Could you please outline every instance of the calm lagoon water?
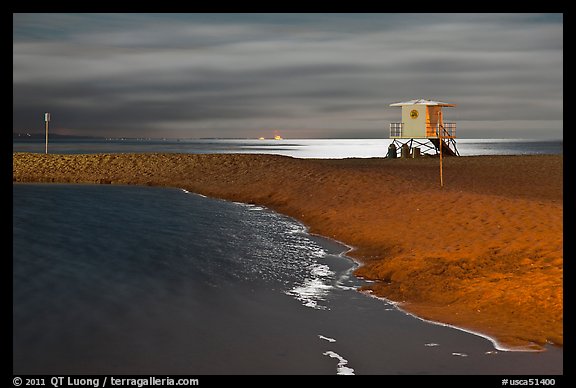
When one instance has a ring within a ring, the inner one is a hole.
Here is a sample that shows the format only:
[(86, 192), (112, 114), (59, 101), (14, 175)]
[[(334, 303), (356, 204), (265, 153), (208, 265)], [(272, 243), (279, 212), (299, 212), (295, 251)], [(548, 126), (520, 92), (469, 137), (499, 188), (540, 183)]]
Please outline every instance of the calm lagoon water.
[(362, 282), (351, 274), (355, 264), (342, 254), (347, 249), (336, 242), (308, 234), (303, 224), (260, 207), (211, 199), (177, 189), (120, 186), (13, 184), (13, 374), (21, 374), (311, 374), (563, 374), (563, 350), (551, 347), (544, 353), (501, 352), (489, 340), (470, 333), (422, 321), (400, 311), (391, 304), (355, 291)]

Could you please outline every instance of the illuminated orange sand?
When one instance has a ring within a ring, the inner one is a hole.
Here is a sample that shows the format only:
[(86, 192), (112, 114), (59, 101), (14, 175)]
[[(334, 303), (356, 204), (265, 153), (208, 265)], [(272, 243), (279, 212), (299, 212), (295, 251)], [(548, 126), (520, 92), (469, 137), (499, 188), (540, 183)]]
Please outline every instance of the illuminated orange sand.
[(112, 154), (84, 155), (53, 155), (14, 153), (13, 158), (13, 180), (17, 182), (71, 182), (132, 184), (179, 187), (209, 196), (264, 205), (300, 220), (309, 226), (311, 232), (330, 237), (356, 247), (348, 254), (363, 264), (355, 273), (359, 276), (377, 281), (368, 287), (374, 294), (399, 302), (403, 309), (423, 318), (457, 326), (492, 337), (504, 348), (539, 349), (546, 343), (563, 344), (563, 237), (562, 156), (492, 156), (448, 158), (444, 161), (444, 190), (438, 186), (438, 160), (433, 158), (413, 160), (359, 159), (329, 160), (298, 159), (271, 155)]

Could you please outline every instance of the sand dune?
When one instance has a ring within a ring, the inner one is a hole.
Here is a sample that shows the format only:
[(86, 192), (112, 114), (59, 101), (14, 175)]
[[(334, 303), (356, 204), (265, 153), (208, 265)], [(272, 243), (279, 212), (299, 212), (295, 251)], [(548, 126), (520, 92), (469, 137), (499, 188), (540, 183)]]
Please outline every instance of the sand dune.
[(562, 156), (494, 156), (446, 158), (444, 168), (445, 188), (440, 190), (438, 183), (438, 159), (429, 158), (414, 160), (358, 159), (330, 160), (297, 159), (272, 155), (108, 154), (74, 155), (53, 155), (14, 153), (13, 158), (13, 181), (18, 182), (65, 182), (131, 184), (180, 187), (209, 196), (264, 205), (300, 220), (310, 226), (311, 232), (334, 238), (357, 248), (349, 254), (362, 263), (356, 274), (377, 281), (368, 288), (375, 294), (399, 302), (402, 308), (424, 318), (461, 327), (493, 337), (504, 347), (540, 349), (546, 343), (563, 344), (563, 237)]

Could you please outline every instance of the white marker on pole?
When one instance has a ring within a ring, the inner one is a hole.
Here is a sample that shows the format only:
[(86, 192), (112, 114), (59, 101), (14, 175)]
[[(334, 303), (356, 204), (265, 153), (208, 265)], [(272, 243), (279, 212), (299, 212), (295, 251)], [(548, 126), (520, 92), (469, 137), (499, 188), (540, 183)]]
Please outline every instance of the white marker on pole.
[(50, 118), (50, 113), (46, 112), (45, 115), (45, 130), (46, 134), (45, 145), (45, 153), (48, 154), (48, 129)]

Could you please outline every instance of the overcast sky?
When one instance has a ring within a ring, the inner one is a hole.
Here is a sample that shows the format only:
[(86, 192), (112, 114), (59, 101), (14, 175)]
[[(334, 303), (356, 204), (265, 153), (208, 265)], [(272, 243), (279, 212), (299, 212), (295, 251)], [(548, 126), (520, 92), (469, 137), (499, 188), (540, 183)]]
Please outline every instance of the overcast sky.
[(420, 98), (456, 103), (456, 108), (444, 108), (444, 120), (457, 122), (457, 136), (465, 138), (562, 138), (563, 90), (563, 19), (561, 14), (21, 14), (13, 15), (13, 132), (42, 132), (44, 112), (52, 112), (51, 130), (63, 134), (138, 137), (271, 137), (276, 129), (284, 138), (388, 138), (389, 122), (400, 121), (400, 108), (388, 104)]

